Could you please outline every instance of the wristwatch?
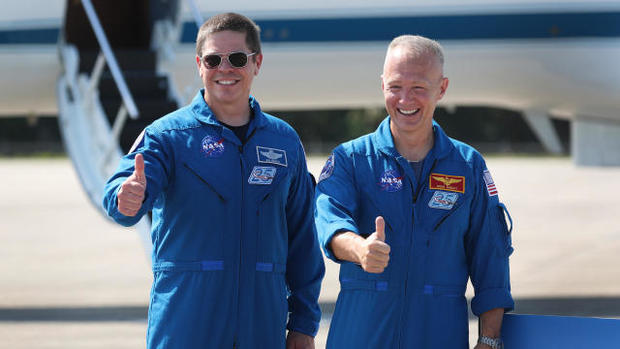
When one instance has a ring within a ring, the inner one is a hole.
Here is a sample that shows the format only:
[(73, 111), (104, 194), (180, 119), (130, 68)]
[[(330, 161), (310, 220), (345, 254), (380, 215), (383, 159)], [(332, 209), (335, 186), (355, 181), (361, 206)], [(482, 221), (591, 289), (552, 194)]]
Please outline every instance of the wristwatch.
[(494, 349), (503, 349), (504, 347), (501, 338), (492, 338), (485, 336), (480, 336), (478, 340), (478, 343), (485, 344), (489, 346)]

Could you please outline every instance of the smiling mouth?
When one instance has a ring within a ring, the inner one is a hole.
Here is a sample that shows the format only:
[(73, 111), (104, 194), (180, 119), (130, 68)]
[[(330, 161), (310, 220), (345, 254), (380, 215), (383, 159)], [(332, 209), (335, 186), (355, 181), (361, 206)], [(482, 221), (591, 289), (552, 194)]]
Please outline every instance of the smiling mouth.
[(417, 114), (420, 110), (419, 108), (415, 109), (406, 110), (404, 109), (399, 109), (401, 108), (397, 109), (399, 113), (400, 113), (404, 115), (408, 115), (409, 116)]
[(227, 86), (236, 84), (239, 80), (216, 80), (216, 84), (221, 85), (225, 85)]

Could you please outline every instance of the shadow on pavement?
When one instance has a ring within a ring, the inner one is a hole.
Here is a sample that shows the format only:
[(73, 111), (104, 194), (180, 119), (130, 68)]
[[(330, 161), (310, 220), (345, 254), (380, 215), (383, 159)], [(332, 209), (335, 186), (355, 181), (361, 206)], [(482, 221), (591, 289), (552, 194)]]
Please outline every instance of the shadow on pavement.
[[(97, 306), (75, 307), (33, 307), (11, 308), (6, 307), (0, 308), (0, 322), (74, 322), (145, 321), (147, 317), (148, 306), (131, 305), (127, 306)], [(577, 316), (588, 317), (620, 317), (620, 297), (559, 297), (557, 298), (528, 298), (516, 299), (514, 313), (540, 315)], [(326, 302), (320, 304), (324, 318), (331, 318), (335, 308), (335, 302)], [(474, 315), (470, 313), (470, 319), (475, 319)]]

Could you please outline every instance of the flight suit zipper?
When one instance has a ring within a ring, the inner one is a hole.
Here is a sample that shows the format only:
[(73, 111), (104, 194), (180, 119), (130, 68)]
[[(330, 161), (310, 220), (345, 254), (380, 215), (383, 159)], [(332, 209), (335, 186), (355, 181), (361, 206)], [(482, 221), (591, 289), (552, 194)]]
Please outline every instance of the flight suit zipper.
[[(413, 183), (410, 178), (409, 181), (411, 188), (411, 237), (409, 249), (409, 253), (413, 252), (413, 246), (415, 227), (415, 207), (419, 195), (423, 190), (424, 187), (421, 180), (417, 187), (413, 185)], [(408, 256), (407, 261), (406, 269), (407, 267), (404, 283), (403, 294), (403, 298), (406, 302), (407, 298), (408, 288), (408, 284), (410, 268), (411, 264), (409, 260), (411, 257)], [(425, 178), (430, 176), (437, 164), (437, 158), (433, 162), (431, 167), (426, 177), (424, 171), (420, 176), (420, 178)], [(404, 323), (404, 320), (406, 309), (404, 305), (401, 314), (401, 323)], [(399, 336), (399, 348), (403, 347), (402, 344), (402, 332)], [(427, 244), (428, 246), (428, 239)]]
[[(409, 251), (407, 254), (407, 258), (405, 267), (406, 271), (405, 277), (403, 285), (403, 301), (405, 304), (407, 300), (408, 288), (408, 284), (410, 268), (409, 255), (412, 251), (413, 246), (413, 237), (415, 222), (415, 204), (417, 200), (416, 190), (410, 178), (409, 181), (411, 188), (411, 231)], [(401, 315), (400, 323), (403, 323), (406, 316), (406, 308), (403, 304)], [(399, 332), (399, 340), (398, 347), (401, 348), (403, 347), (402, 342), (402, 329), (400, 334)]]
[(238, 147), (239, 154), (241, 177), (241, 185), (240, 216), (240, 229), (238, 242), (239, 252), (239, 256), (237, 268), (237, 285), (235, 289), (236, 293), (235, 311), (236, 317), (236, 326), (233, 344), (233, 348), (239, 348), (237, 343), (238, 339), (237, 337), (239, 333), (240, 329), (240, 292), (241, 284), (242, 262), (243, 239), (244, 223), (243, 215), (244, 191), (244, 177), (245, 169), (243, 157), (243, 145)]
[(235, 309), (236, 317), (236, 328), (233, 343), (233, 348), (238, 348), (238, 335), (240, 331), (240, 298), (239, 300), (240, 294), (241, 281), (242, 265), (243, 237), (244, 227), (244, 205), (245, 199), (244, 195), (245, 177), (244, 147), (256, 132), (256, 127), (241, 145), (238, 147), (240, 163), (241, 179), (241, 190), (240, 213), (240, 223), (239, 246), (239, 257), (237, 271), (237, 278), (238, 276), (236, 291), (236, 311)]

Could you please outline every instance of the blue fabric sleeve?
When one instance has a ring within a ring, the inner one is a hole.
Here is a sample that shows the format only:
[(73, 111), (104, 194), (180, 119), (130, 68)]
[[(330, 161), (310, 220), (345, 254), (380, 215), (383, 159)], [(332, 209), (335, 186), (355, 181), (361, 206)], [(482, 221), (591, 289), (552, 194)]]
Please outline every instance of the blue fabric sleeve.
[(337, 263), (343, 262), (335, 257), (330, 247), (331, 241), (335, 234), (342, 231), (350, 231), (359, 235), (359, 230), (354, 219), (358, 206), (358, 194), (356, 189), (354, 172), (352, 158), (348, 157), (341, 146), (334, 150), (333, 155), (333, 169), (330, 175), (320, 181), (317, 185), (315, 196), (315, 222), (320, 243), (326, 256)]
[[(118, 168), (108, 181), (105, 186), (103, 194), (103, 207), (109, 216), (118, 223), (125, 226), (131, 226), (137, 223), (143, 215), (152, 209), (154, 202), (167, 185), (172, 161), (166, 149), (163, 145), (163, 141), (159, 139), (147, 128), (138, 144), (133, 152), (126, 155), (120, 160)], [(145, 165), (145, 174), (147, 181), (145, 193), (145, 200), (141, 208), (135, 216), (129, 217), (122, 214), (118, 211), (117, 194), (124, 181), (133, 173), (135, 166), (135, 156), (139, 153), (143, 154)]]
[(470, 275), (475, 292), (471, 305), (473, 313), (477, 316), (487, 311), (497, 308), (503, 308), (507, 311), (514, 309), (514, 302), (510, 293), (509, 259), (512, 249), (510, 238), (510, 234), (505, 221), (504, 206), (499, 203), (498, 195), (489, 195), (483, 177), (483, 173), (486, 168), (484, 161), (480, 157), (478, 165), (474, 169), (477, 187), (471, 210), (470, 229), (466, 236), (466, 250)]
[(321, 316), (321, 312), (318, 304), (321, 282), (325, 272), (324, 264), (315, 231), (312, 217), (313, 209), (313, 181), (307, 170), (306, 161), (301, 143), (299, 142), (295, 174), (288, 197), (286, 209), (289, 241), (286, 274), (286, 278), (290, 293), (288, 300), (290, 317), (287, 326), (289, 330), (299, 332), (314, 337), (317, 333)]

